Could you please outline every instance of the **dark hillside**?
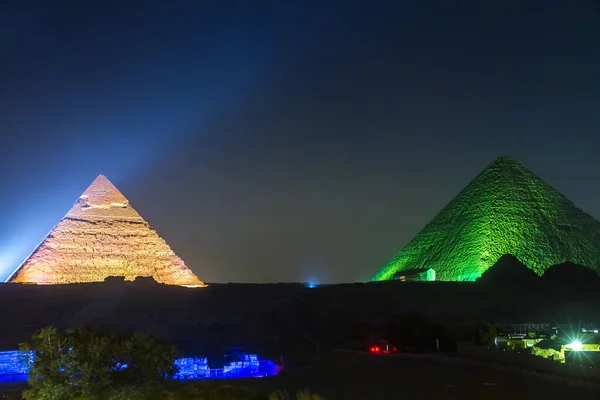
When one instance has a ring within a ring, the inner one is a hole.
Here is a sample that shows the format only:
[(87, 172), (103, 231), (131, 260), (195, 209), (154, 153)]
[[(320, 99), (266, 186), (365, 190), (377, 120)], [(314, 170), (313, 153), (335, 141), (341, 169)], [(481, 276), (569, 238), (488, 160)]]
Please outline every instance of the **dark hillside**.
[(123, 332), (140, 330), (174, 342), (186, 354), (207, 354), (221, 346), (240, 345), (247, 349), (273, 355), (293, 353), (314, 354), (336, 347), (360, 347), (373, 327), (410, 314), (427, 316), (436, 326), (447, 328), (478, 324), (483, 321), (515, 323), (530, 321), (555, 321), (594, 320), (600, 313), (600, 297), (597, 291), (581, 290), (566, 297), (558, 296), (551, 286), (522, 286), (517, 294), (511, 286), (493, 284), (433, 282), (429, 283), (407, 283), (388, 281), (360, 284), (326, 285), (311, 289), (298, 284), (215, 284), (201, 290), (146, 283), (108, 283), (48, 286), (9, 284), (0, 285), (0, 312), (3, 322), (0, 348), (15, 349), (20, 341), (27, 340), (35, 330), (48, 325), (64, 328), (85, 324)]

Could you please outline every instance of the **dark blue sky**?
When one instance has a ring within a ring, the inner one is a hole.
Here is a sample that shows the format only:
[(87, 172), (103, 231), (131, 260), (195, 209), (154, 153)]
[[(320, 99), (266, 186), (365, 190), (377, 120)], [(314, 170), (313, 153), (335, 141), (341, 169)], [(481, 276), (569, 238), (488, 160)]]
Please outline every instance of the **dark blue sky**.
[(99, 172), (107, 175), (203, 281), (271, 281), (310, 280), (333, 282), (368, 279), (496, 155), (511, 154), (595, 217), (600, 219), (600, 7), (592, 0), (336, 1), (224, 0), (180, 1), (3, 1), (0, 6), (0, 210), (0, 278), (8, 275), (56, 223)]

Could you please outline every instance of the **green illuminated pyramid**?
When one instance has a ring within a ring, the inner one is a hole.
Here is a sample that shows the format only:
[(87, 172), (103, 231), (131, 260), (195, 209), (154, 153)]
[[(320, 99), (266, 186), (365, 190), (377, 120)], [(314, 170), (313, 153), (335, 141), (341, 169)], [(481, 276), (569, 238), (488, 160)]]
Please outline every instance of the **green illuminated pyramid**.
[(540, 275), (550, 266), (567, 262), (583, 265), (600, 272), (600, 222), (578, 208), (568, 199), (537, 176), (510, 157), (500, 157), (494, 161), (470, 183), (377, 274), (374, 280), (391, 280), (396, 272), (414, 269), (431, 268), (435, 270), (436, 280), (451, 281), (471, 281), (476, 279), (502, 256), (506, 254), (514, 255), (525, 265)]

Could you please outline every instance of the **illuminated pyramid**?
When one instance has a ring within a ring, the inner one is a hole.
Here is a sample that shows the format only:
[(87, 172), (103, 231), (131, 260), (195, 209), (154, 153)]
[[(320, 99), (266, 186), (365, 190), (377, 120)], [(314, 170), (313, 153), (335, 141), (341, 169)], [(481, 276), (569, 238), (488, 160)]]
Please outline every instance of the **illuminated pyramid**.
[(391, 280), (396, 272), (405, 270), (431, 268), (435, 271), (436, 279), (446, 281), (471, 281), (476, 279), (504, 254), (514, 255), (529, 268), (541, 275), (550, 266), (567, 262), (580, 264), (600, 272), (600, 222), (576, 207), (573, 203), (541, 179), (510, 157), (500, 157), (494, 161), (469, 184), (376, 275), (375, 280)]
[(61, 284), (105, 281), (108, 276), (123, 276), (127, 280), (132, 280), (139, 276), (151, 276), (159, 283), (188, 286), (205, 286), (173, 251), (169, 246), (130, 205), (128, 201), (116, 187), (103, 175), (99, 175), (80, 197), (68, 213), (48, 235), (23, 264), (14, 272), (9, 281), (18, 283)]

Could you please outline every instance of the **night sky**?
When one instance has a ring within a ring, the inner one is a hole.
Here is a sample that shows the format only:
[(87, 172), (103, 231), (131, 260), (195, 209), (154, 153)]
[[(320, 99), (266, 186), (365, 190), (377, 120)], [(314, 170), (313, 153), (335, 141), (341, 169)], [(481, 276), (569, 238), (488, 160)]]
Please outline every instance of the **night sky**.
[(202, 280), (209, 282), (264, 282), (287, 281), (343, 282), (369, 279), (456, 194), (497, 155), (512, 155), (596, 218), (600, 218), (600, 5), (593, 0), (317, 1), (254, 0), (134, 1), (41, 1), (4, 0), (0, 6), (0, 276), (7, 277), (66, 212), (98, 173), (106, 174)]

